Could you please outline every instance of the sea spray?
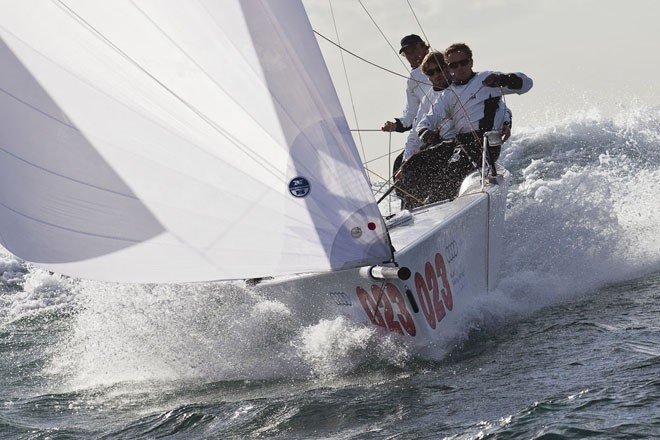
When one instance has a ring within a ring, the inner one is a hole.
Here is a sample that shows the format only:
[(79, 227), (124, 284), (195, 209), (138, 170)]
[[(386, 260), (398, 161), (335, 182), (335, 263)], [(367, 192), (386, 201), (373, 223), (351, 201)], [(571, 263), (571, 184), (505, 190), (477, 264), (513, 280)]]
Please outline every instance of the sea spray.
[(326, 379), (351, 373), (361, 366), (367, 364), (372, 365), (376, 363), (402, 366), (410, 358), (410, 354), (399, 340), (383, 333), (384, 330), (351, 323), (341, 316), (331, 320), (323, 319), (318, 324), (304, 328), (296, 344), (306, 365), (311, 368), (310, 372), (312, 376)]
[(506, 222), (506, 249), (504, 274), (499, 290), (527, 303), (532, 310), (590, 292), (599, 287), (655, 270), (660, 266), (658, 239), (660, 232), (660, 197), (652, 184), (660, 177), (659, 137), (648, 132), (648, 128), (658, 126), (658, 112), (649, 120), (649, 112), (632, 112), (614, 119), (604, 118), (595, 110), (567, 115), (564, 119), (535, 128), (522, 129), (507, 147), (502, 161), (512, 174)]
[(233, 283), (212, 283), (174, 286), (126, 285), (81, 281), (73, 289), (77, 299), (77, 312), (68, 336), (61, 341), (50, 368), (52, 374), (61, 378), (62, 386), (68, 389), (84, 389), (126, 382), (181, 381), (189, 382), (231, 380), (323, 377), (327, 378), (346, 373), (366, 363), (377, 361), (401, 364), (409, 354), (399, 341), (387, 335), (377, 334), (376, 329), (348, 322), (341, 317), (309, 326), (296, 321), (286, 306)]
[(125, 285), (81, 281), (75, 288), (79, 311), (72, 325), (69, 337), (60, 344), (59, 354), (52, 362), (53, 371), (70, 372), (68, 383), (76, 389), (127, 381), (208, 380), (255, 379), (296, 375), (297, 361), (288, 345), (298, 330), (296, 323), (291, 321), (289, 312), (282, 304), (262, 298), (252, 292), (232, 283), (211, 283), (183, 285)]
[(0, 272), (2, 279), (2, 294), (0, 294), (0, 324), (8, 325), (12, 322), (27, 319), (32, 319), (50, 313), (56, 313), (69, 309), (73, 298), (69, 293), (69, 278), (34, 267), (8, 255), (2, 255), (2, 261), (0, 261)]

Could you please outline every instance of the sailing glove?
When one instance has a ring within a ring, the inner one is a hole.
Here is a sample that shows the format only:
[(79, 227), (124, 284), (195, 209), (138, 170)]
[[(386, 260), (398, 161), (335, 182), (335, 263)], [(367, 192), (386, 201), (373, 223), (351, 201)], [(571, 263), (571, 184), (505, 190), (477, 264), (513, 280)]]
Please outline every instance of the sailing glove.
[(406, 127), (405, 128), (400, 120), (401, 119), (395, 118), (395, 125), (396, 123), (395, 131), (401, 133), (408, 131), (412, 128), (412, 126)]
[(426, 129), (419, 134), (419, 137), (422, 142), (425, 146), (428, 146), (439, 142), (440, 138), (438, 133), (434, 130)]
[(522, 88), (522, 79), (514, 74), (503, 74), (493, 73), (486, 77), (483, 81), (482, 85), (489, 87), (506, 87), (510, 89), (514, 90)]

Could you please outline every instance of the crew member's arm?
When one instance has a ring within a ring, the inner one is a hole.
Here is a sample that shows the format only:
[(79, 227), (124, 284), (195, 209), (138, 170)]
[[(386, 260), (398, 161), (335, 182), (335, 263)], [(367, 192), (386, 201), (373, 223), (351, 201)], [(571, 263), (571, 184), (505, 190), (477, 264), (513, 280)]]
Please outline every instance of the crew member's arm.
[(436, 125), (435, 120), (436, 119), (433, 113), (431, 112), (424, 117), (417, 126), (417, 134), (421, 142), (424, 147), (434, 144), (440, 141), (440, 136), (438, 131), (435, 126)]
[(528, 77), (520, 72), (504, 74), (504, 73), (494, 72), (486, 77), (483, 81), (483, 85), (487, 87), (502, 87), (502, 94), (509, 94), (513, 93), (520, 94), (524, 94), (532, 88), (534, 82)]
[(438, 127), (441, 127), (440, 121), (447, 122), (446, 110), (445, 110), (448, 104), (444, 95), (440, 95), (433, 103), (428, 113), (423, 116), (417, 124), (416, 129), (418, 137), (424, 146), (428, 146), (440, 142), (440, 136)]
[(394, 122), (390, 121), (386, 121), (384, 124), (381, 128), (382, 131), (389, 132), (395, 131), (401, 133), (411, 130), (412, 126), (404, 127), (399, 118), (394, 118)]
[(506, 142), (510, 137), (511, 136), (512, 120), (512, 113), (510, 109), (506, 107), (505, 119), (502, 125), (501, 133), (502, 137), (502, 142)]
[(418, 68), (411, 70), (410, 77), (407, 81), (406, 92), (406, 106), (401, 116), (395, 119), (397, 126), (401, 128), (403, 132), (410, 130), (415, 122), (420, 106), (423, 94), (419, 94), (426, 78)]

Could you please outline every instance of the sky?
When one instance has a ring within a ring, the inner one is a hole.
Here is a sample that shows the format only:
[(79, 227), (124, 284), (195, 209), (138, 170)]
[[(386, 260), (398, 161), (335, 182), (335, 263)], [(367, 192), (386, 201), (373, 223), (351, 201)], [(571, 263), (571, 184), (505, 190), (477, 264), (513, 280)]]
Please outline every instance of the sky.
[[(474, 53), (474, 70), (497, 70), (505, 72), (523, 72), (534, 80), (534, 88), (523, 96), (507, 96), (507, 103), (514, 113), (514, 137), (516, 127), (528, 127), (567, 117), (577, 111), (594, 109), (608, 118), (631, 106), (642, 105), (652, 107), (660, 105), (660, 81), (655, 75), (660, 69), (660, 52), (657, 47), (660, 37), (660, 0), (630, 0), (626, 2), (609, 0), (387, 0), (302, 0), (314, 30), (335, 42), (339, 40), (345, 48), (383, 67), (405, 75), (410, 67), (398, 53), (401, 37), (411, 33), (420, 34), (436, 51), (456, 42), (468, 43)], [(354, 134), (358, 150), (369, 162), (373, 177), (387, 177), (388, 158), (374, 159), (404, 146), (405, 134), (391, 135), (378, 131), (384, 121), (400, 116), (405, 105), (405, 79), (367, 64), (346, 53), (341, 57), (339, 48), (317, 37), (351, 129), (372, 130)]]

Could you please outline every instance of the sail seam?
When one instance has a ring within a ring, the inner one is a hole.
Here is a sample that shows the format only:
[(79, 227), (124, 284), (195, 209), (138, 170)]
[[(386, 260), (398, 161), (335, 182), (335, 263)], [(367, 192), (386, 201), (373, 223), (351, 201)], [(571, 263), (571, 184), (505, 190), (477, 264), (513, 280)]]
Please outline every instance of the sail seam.
[(67, 180), (92, 188), (109, 193), (132, 199), (139, 200), (133, 195), (121, 192), (106, 188), (64, 175), (48, 169), (20, 157), (0, 146), (0, 150), (6, 154), (24, 163), (49, 174), (54, 175), (63, 179)]
[(87, 236), (109, 239), (120, 241), (135, 243), (140, 243), (145, 240), (140, 240), (127, 238), (123, 238), (115, 236), (101, 234), (97, 234), (83, 231), (71, 228), (65, 227), (52, 223), (41, 220), (16, 210), (12, 208), (1, 202), (0, 201), (0, 206), (11, 212), (20, 216), (44, 225), (50, 226), (54, 228), (71, 232)]

